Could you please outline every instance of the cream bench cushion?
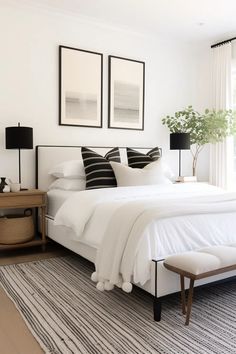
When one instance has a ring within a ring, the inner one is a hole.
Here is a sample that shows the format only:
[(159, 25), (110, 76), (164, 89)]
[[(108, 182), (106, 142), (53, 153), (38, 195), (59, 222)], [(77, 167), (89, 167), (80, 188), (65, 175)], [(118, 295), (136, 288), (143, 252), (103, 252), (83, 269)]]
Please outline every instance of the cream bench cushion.
[(198, 275), (216, 270), (222, 268), (232, 266), (236, 264), (236, 245), (230, 245), (228, 246), (215, 246), (209, 247), (196, 251), (192, 251), (170, 256), (165, 259), (164, 264), (194, 275)]
[(210, 271), (214, 270), (220, 267), (220, 260), (216, 257), (213, 255), (204, 253), (196, 252), (189, 252), (185, 253), (171, 256), (167, 258), (164, 262), (165, 265), (168, 265), (176, 268), (185, 272), (197, 275)]

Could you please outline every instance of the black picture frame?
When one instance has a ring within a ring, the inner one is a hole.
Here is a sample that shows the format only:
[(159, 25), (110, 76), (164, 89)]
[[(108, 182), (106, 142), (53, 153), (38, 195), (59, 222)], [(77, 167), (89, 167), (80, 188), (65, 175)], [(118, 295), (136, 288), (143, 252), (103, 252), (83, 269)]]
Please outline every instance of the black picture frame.
[[(145, 62), (137, 60), (116, 56), (109, 55), (108, 58), (108, 128), (117, 129), (144, 130), (145, 95)], [(119, 64), (120, 66), (120, 74), (119, 71)]]
[(60, 45), (59, 48), (59, 126), (65, 126), (88, 127), (95, 128), (102, 128), (103, 122), (103, 54), (96, 52)]

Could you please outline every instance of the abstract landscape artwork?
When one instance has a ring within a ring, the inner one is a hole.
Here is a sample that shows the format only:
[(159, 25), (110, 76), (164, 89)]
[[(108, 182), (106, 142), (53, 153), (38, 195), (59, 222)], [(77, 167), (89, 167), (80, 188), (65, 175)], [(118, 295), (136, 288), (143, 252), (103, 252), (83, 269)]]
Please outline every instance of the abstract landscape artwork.
[(59, 46), (59, 65), (60, 69), (59, 76), (59, 124), (62, 125), (76, 126), (97, 127), (102, 127), (102, 70), (103, 56), (102, 54), (63, 46)]
[(145, 66), (144, 62), (123, 58), (113, 56), (109, 56), (109, 93), (108, 102), (109, 106), (108, 109), (109, 113), (108, 126), (110, 128), (131, 129), (140, 130), (144, 130), (144, 95), (145, 73)]

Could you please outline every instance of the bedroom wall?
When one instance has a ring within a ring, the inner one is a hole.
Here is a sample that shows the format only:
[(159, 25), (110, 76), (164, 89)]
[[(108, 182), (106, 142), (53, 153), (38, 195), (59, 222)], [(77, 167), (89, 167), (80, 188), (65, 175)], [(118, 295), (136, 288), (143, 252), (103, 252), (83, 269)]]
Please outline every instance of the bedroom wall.
[[(18, 155), (16, 150), (4, 150), (5, 140), (4, 134), (6, 126), (16, 125), (18, 121), (23, 125), (34, 127), (34, 144), (59, 144), (125, 146), (162, 146), (164, 155), (171, 165), (173, 169), (177, 174), (177, 151), (169, 151), (169, 132), (161, 123), (161, 118), (165, 115), (181, 109), (190, 104), (201, 110), (209, 105), (209, 46), (205, 43), (196, 44), (184, 43), (169, 39), (168, 35), (156, 37), (135, 33), (122, 29), (108, 27), (104, 24), (74, 16), (57, 13), (44, 9), (28, 7), (19, 2), (11, 1), (6, 1), (0, 7), (0, 41), (1, 45), (0, 66), (0, 174), (17, 180)], [(68, 127), (58, 126), (58, 44), (60, 44), (104, 53), (104, 90), (103, 129)], [(146, 61), (145, 131), (113, 130), (107, 128), (107, 57), (110, 54)], [(34, 186), (34, 151), (24, 150), (22, 154), (22, 176), (25, 186)], [(208, 151), (206, 147), (199, 159), (198, 175), (201, 180), (208, 180), (208, 167), (209, 157)], [(191, 175), (191, 157), (189, 151), (183, 153), (183, 173)]]

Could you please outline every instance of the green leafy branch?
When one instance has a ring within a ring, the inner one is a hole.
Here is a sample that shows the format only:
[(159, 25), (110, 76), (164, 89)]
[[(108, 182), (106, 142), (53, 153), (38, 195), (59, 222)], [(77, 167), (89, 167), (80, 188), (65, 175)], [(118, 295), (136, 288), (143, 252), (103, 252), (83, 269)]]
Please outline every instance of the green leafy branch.
[(171, 133), (190, 133), (191, 152), (193, 157), (193, 174), (195, 175), (198, 156), (202, 150), (205, 144), (210, 143), (216, 143), (222, 141), (227, 136), (236, 134), (236, 111), (230, 110), (212, 110), (206, 109), (203, 114), (201, 114), (194, 110), (192, 106), (188, 106), (186, 109), (179, 111), (175, 112), (174, 116), (167, 116), (162, 119), (162, 123), (168, 127)]

